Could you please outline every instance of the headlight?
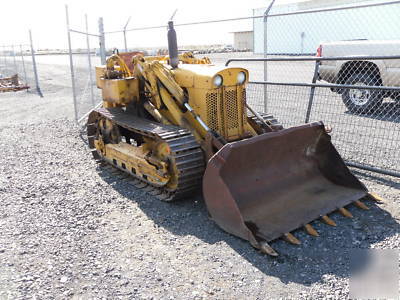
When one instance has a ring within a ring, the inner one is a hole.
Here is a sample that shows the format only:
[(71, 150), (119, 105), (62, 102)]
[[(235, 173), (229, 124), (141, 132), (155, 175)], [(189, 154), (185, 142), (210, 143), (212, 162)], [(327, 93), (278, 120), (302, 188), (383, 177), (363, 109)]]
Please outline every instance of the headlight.
[(223, 79), (221, 75), (216, 75), (213, 79), (213, 83), (216, 87), (220, 87), (222, 85), (223, 81)]
[(237, 82), (238, 84), (242, 84), (244, 83), (246, 79), (246, 75), (245, 72), (242, 71), (238, 73), (237, 78)]

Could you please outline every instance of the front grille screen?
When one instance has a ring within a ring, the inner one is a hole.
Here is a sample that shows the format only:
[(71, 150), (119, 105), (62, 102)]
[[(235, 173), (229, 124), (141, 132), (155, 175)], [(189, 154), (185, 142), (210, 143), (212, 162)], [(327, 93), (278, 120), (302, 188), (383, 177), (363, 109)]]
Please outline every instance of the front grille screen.
[(238, 123), (238, 115), (237, 96), (236, 89), (234, 90), (229, 90), (225, 92), (225, 100), (226, 114), (226, 118), (227, 126), (228, 130), (238, 128), (239, 124)]
[(210, 128), (215, 131), (218, 132), (226, 137), (229, 135), (236, 133), (231, 132), (239, 128), (239, 121), (241, 117), (238, 108), (238, 99), (236, 87), (232, 88), (227, 88), (222, 92), (214, 91), (206, 94), (206, 103), (207, 107), (206, 111), (207, 115), (207, 123)]
[(206, 93), (207, 118), (207, 123), (210, 129), (214, 130), (214, 131), (218, 132), (220, 131), (218, 119), (218, 93), (216, 92)]

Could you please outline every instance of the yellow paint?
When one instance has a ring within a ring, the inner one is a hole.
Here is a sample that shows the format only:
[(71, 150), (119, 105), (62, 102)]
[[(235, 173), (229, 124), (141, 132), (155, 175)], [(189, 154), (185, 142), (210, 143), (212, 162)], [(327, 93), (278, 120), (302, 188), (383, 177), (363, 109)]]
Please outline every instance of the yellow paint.
[(371, 199), (377, 202), (384, 202), (384, 199), (380, 196), (377, 194), (373, 192), (371, 192), (368, 194), (370, 198), (373, 198)]
[[(124, 170), (134, 176), (158, 186), (163, 186), (167, 184), (171, 177), (168, 170), (168, 164), (157, 159), (150, 159), (149, 154), (150, 150), (145, 145), (138, 147), (133, 146), (123, 142), (116, 144), (106, 144), (104, 156), (110, 163)], [(101, 145), (96, 145), (97, 141), (95, 141), (96, 148)], [(149, 160), (152, 160), (150, 164)]]
[(105, 70), (105, 66), (97, 66), (95, 67), (96, 79), (96, 84), (99, 89), (101, 89), (103, 88), (104, 78)]
[(133, 77), (128, 78), (120, 79), (103, 79), (103, 84), (102, 93), (103, 101), (110, 102), (116, 104), (125, 105), (138, 98), (139, 94), (139, 81)]

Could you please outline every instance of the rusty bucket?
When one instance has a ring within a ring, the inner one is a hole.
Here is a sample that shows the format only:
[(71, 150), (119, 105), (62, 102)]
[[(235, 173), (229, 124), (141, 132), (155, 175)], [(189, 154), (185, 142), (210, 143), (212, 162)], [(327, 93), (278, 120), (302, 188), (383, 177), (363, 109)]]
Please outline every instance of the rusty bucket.
[(367, 189), (349, 170), (332, 144), (322, 122), (318, 122), (264, 134), (249, 139), (227, 144), (218, 151), (209, 161), (203, 181), (203, 189), (205, 201), (212, 218), (220, 227), (226, 231), (249, 241), (254, 246), (260, 249), (260, 243), (274, 240), (318, 218), (345, 206), (367, 195)]

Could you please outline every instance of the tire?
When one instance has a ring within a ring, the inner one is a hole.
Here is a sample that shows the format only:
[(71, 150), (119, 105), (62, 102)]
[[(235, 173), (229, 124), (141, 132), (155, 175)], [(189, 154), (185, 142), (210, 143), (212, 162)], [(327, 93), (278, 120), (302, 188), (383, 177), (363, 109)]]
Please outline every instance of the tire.
[[(342, 98), (343, 101), (348, 110), (354, 113), (371, 113), (379, 108), (383, 100), (384, 96), (382, 92), (377, 90), (357, 89), (343, 89)], [(367, 73), (353, 73), (345, 82), (346, 85), (371, 86), (380, 86), (379, 79), (375, 75)]]

